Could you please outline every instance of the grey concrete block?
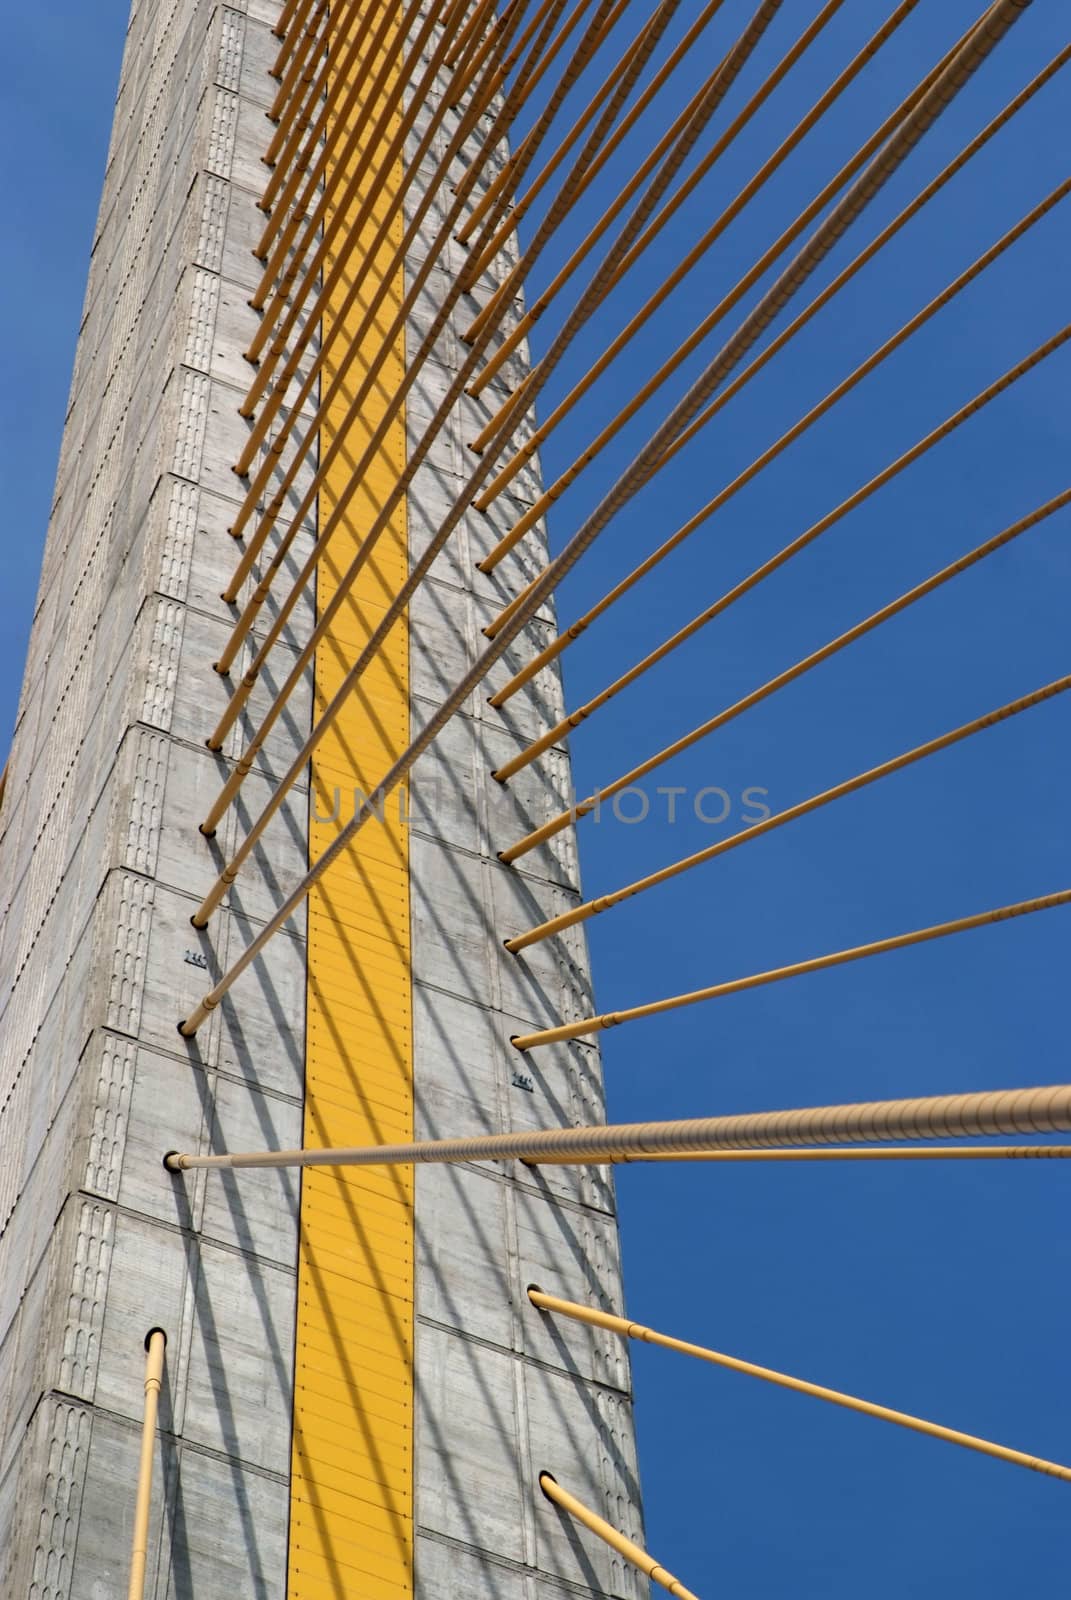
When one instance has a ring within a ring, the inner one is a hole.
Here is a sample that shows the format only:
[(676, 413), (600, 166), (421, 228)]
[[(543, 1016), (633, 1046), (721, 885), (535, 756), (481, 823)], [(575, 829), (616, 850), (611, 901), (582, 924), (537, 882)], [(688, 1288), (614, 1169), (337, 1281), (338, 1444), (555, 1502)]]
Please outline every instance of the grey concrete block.
[(423, 1534), (417, 1540), (415, 1560), (416, 1578), (419, 1592), (440, 1600), (529, 1600), (531, 1578), (523, 1567), (489, 1559), (486, 1554), (470, 1551), (454, 1542)]
[(417, 1168), (416, 1234), (418, 1274), (418, 1316), (506, 1349), (511, 1347), (513, 1326), (507, 1186), (490, 1173), (458, 1167)]
[[(220, 1007), (219, 1068), (262, 1087), (288, 1095), (301, 1095), (303, 1082), (306, 978), (304, 945), (287, 933), (280, 933), (237, 982)], [(227, 914), (225, 939), (220, 947), (229, 965), (233, 964), (257, 930), (238, 911)]]
[(136, 1049), (130, 1082), (117, 1197), (122, 1206), (175, 1227), (187, 1227), (200, 1220), (198, 1208), (189, 1204), (198, 1186), (186, 1185), (164, 1171), (161, 1161), (166, 1150), (200, 1150), (213, 1114), (214, 1078), (185, 1061), (176, 1035), (174, 1052), (168, 1054), (144, 1048)]
[(421, 1442), (416, 1461), (416, 1489), (421, 1527), (519, 1562), (523, 1557), (522, 1524), (522, 1470), (513, 1361), (508, 1355), (426, 1326), (422, 1328), (417, 1351), (417, 1401)]
[[(88, 1451), (93, 1469), (87, 1474), (72, 1561), (71, 1598), (84, 1595), (87, 1600), (101, 1600), (121, 1592), (128, 1582), (134, 1506), (132, 1487), (136, 1484), (140, 1446), (140, 1428), (134, 1424), (98, 1414), (93, 1419)], [(157, 1595), (167, 1536), (167, 1513), (162, 1489), (173, 1469), (174, 1448), (159, 1438), (154, 1455), (154, 1494), (151, 1508), (145, 1593)], [(135, 1345), (131, 1358), (132, 1389), (137, 1392), (144, 1353)]]
[[(293, 1270), (296, 1264), (296, 1241), (301, 1175), (295, 1170), (251, 1170), (210, 1173), (205, 1188), (201, 1230), (205, 1238), (226, 1243)], [(303, 1121), (301, 1104), (264, 1093), (222, 1076), (216, 1080), (210, 1144), (216, 1151), (295, 1148), (302, 1143)]]
[(202, 1243), (196, 1250), (190, 1268), (195, 1274), (187, 1395), (183, 1436), (242, 1462), (283, 1474), (289, 1472), (295, 1281), (294, 1274), (253, 1258)]
[[(96, 1405), (138, 1424), (143, 1414), (144, 1340), (151, 1327), (160, 1326), (168, 1335), (168, 1369), (175, 1375), (180, 1365), (188, 1285), (188, 1243), (181, 1233), (146, 1219), (116, 1214), (113, 1225), (111, 1254), (94, 1397)], [(171, 1429), (175, 1422), (170, 1404), (161, 1407), (161, 1426)]]
[(287, 1588), (286, 1538), (289, 1485), (274, 1478), (242, 1470), (232, 1463), (184, 1449), (179, 1466), (169, 1533), (169, 1573), (166, 1590), (160, 1590), (160, 1600), (235, 1600), (235, 1596), (255, 1596), (257, 1600), (284, 1600)]

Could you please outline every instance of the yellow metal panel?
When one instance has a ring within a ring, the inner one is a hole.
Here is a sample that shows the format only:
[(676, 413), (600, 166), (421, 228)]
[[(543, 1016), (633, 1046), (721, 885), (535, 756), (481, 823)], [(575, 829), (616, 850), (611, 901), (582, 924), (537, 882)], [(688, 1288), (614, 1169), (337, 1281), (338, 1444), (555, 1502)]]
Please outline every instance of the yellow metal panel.
[[(330, 1592), (333, 1600), (352, 1595), (361, 1596), (366, 1592), (362, 1580), (368, 1578), (388, 1582), (394, 1577), (393, 1558), (394, 1530), (390, 1523), (382, 1528), (354, 1527), (348, 1518), (339, 1520), (340, 1530), (333, 1540), (335, 1555), (334, 1566), (347, 1576), (344, 1584)], [(299, 1521), (292, 1532), (292, 1543), (298, 1560), (303, 1549), (317, 1550), (317, 1516), (312, 1516), (307, 1520)], [(308, 1534), (313, 1542), (305, 1547), (301, 1541)], [(315, 1568), (310, 1565), (310, 1577), (315, 1577)]]
[(303, 1229), (312, 1255), (322, 1270), (339, 1272), (348, 1277), (346, 1266), (337, 1264), (338, 1257), (345, 1261), (351, 1254), (354, 1261), (373, 1261), (379, 1253), (384, 1252), (395, 1267), (410, 1256), (411, 1237), (384, 1226), (369, 1226), (363, 1217), (355, 1224), (347, 1213), (333, 1212), (323, 1204), (314, 1201)]
[[(345, 1199), (348, 1191), (356, 1191), (357, 1203), (361, 1203), (361, 1196), (374, 1196), (382, 1200), (384, 1204), (393, 1203), (395, 1192), (388, 1184), (392, 1169), (344, 1169), (337, 1174), (340, 1201)], [(310, 1185), (314, 1175), (310, 1172), (303, 1174), (303, 1185)]]
[[(387, 1317), (365, 1321), (354, 1335), (349, 1344), (350, 1353), (364, 1365), (366, 1357), (365, 1352), (378, 1354), (393, 1353), (398, 1344), (398, 1329)], [(333, 1343), (324, 1332), (317, 1336), (310, 1326), (306, 1331), (304, 1346), (310, 1367), (320, 1371), (328, 1361), (337, 1368)]]
[(336, 1174), (341, 1181), (336, 1183), (332, 1173), (330, 1185), (324, 1184), (324, 1169), (307, 1169), (303, 1175), (303, 1193), (308, 1196), (310, 1205), (314, 1203), (338, 1215), (355, 1216), (354, 1208), (359, 1206), (362, 1219), (367, 1218), (370, 1226), (391, 1215), (397, 1198), (397, 1190), (390, 1182), (391, 1168), (350, 1168)]
[[(289, 1565), (289, 1600), (335, 1600), (343, 1591), (371, 1600), (404, 1600), (413, 1593), (413, 1184), (409, 1170), (341, 1172), (319, 1169), (304, 1175), (301, 1210)], [(413, 1138), (409, 881), (403, 804), (395, 795), (309, 900), (305, 1144), (353, 1144)], [(355, 790), (365, 795), (409, 740), (407, 635), (400, 627), (322, 742), (313, 761), (309, 859), (315, 861), (353, 814)], [(401, 513), (365, 567), (316, 657), (316, 705), (322, 712), (408, 572), (407, 528)], [(317, 581), (317, 609), (321, 614), (405, 461), (405, 423), (399, 418), (334, 536)], [(381, 418), (383, 402), (403, 373), (404, 347), (398, 346), (325, 483), (318, 508), (321, 528), (333, 513), (351, 469)], [(360, 350), (322, 432), (321, 450), (327, 449), (368, 366)], [(402, 179), (401, 169), (390, 176), (362, 240), (343, 229), (356, 268)], [(405, 291), (401, 275), (393, 270), (380, 322), (392, 320)], [(367, 278), (369, 295), (389, 268), (386, 249)], [(346, 274), (334, 302), (338, 307), (350, 283)], [(392, 231), (391, 250), (400, 242), (400, 223)], [(325, 385), (338, 368), (326, 364)], [(343, 329), (339, 348), (352, 343)]]

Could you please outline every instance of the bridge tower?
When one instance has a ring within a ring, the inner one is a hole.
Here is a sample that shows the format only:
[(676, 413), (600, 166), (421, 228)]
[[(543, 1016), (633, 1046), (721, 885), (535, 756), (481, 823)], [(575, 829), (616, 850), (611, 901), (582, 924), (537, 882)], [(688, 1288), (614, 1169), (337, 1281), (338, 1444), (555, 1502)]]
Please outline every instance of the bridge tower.
[[(525, 1067), (509, 1036), (591, 1010), (584, 934), (521, 962), (502, 949), (505, 935), (574, 904), (580, 886), (570, 837), (514, 871), (496, 853), (569, 801), (569, 758), (557, 745), (506, 789), (489, 774), (563, 704), (553, 668), (508, 717), (475, 692), (383, 803), (374, 787), (479, 654), (483, 628), (546, 554), (540, 536), (486, 577), (477, 562), (539, 492), (534, 461), (494, 513), (469, 511), (309, 759), (300, 756), (309, 734), (456, 500), (469, 440), (526, 371), (524, 346), (479, 403), (458, 392), (474, 295), (450, 291), (469, 254), (453, 237), (462, 182), (470, 211), (503, 170), (510, 121), (496, 75), (519, 30), (490, 5), (369, 0), (134, 0), (2, 820), (4, 1010), (0, 1194), (0, 1542), (4, 1595), (99, 1600), (122, 1591), (130, 1561), (148, 1333), (167, 1334), (143, 1593), (178, 1600), (323, 1600), (344, 1595), (515, 1600), (640, 1591), (642, 1579), (605, 1544), (586, 1541), (537, 1488), (546, 1470), (633, 1537), (641, 1537), (627, 1354), (607, 1331), (549, 1325), (527, 1300), (528, 1285), (621, 1303), (613, 1188), (605, 1169), (472, 1166), (169, 1177), (162, 1152), (406, 1140), (590, 1122), (603, 1115), (598, 1047), (571, 1041)], [(377, 814), (192, 1038), (176, 1028), (371, 795)], [(297, 758), (284, 804), (206, 927), (191, 918)], [(200, 829), (275, 704), (280, 710), (214, 827)], [(471, 286), (484, 301), (513, 263), (510, 235)], [(520, 640), (540, 644), (552, 617), (544, 606)], [(304, 588), (298, 574), (325, 535), (331, 544)]]
[[(1034, 489), (1045, 438), (1031, 376), (1071, 346), (1071, 323), (1043, 323), (980, 386), (969, 376), (991, 358), (978, 327), (1046, 310), (1051, 218), (1071, 196), (1049, 117), (1071, 47), (1031, 0), (889, 1), (872, 32), (866, 8), (779, 0), (134, 0), (16, 735), (0, 782), (0, 1591), (4, 1600), (642, 1600), (649, 1584), (697, 1600), (644, 1546), (632, 1421), (628, 1342), (638, 1340), (1067, 1485), (1071, 1467), (1044, 1456), (684, 1338), (624, 1315), (612, 1169), (621, 1160), (706, 1162), (738, 1258), (761, 1263), (786, 1324), (785, 1267), (773, 1272), (723, 1163), (748, 1163), (757, 1182), (840, 1162), (848, 1187), (867, 1173), (1046, 1169), (1058, 1183), (1071, 1149), (1071, 1084), (1043, 1082), (1042, 1052), (1013, 1063), (997, 1088), (963, 1037), (917, 1019), (912, 1061), (897, 1028), (861, 1076), (851, 1018), (870, 1004), (756, 1011), (734, 1042), (761, 1106), (682, 1120), (607, 1122), (598, 1038), (609, 1028), (752, 998), (768, 987), (1056, 925), (1071, 888), (1026, 882), (888, 926), (866, 894), (825, 944), (777, 925), (777, 954), (752, 959), (690, 916), (643, 926), (637, 969), (654, 989), (598, 1010), (592, 993), (585, 928), (773, 832), (817, 883), (818, 850), (795, 825), (864, 792), (892, 796), (852, 838), (914, 887), (942, 852), (919, 830), (904, 835), (899, 776), (1071, 704), (1071, 674), (1026, 638), (1054, 615), (1071, 487)], [(969, 573), (989, 571), (991, 611), (939, 622), (955, 713), (927, 675), (921, 733), (906, 737), (909, 673), (883, 669), (896, 739), (865, 695), (866, 757), (581, 898), (576, 826)], [(927, 462), (916, 528), (885, 511), (910, 587), (881, 591), (885, 550), (875, 534), (856, 571), (823, 544), (821, 575), (797, 578), (808, 652), (731, 691), (719, 661), (721, 618), (756, 595), (758, 623), (785, 650), (764, 586), (947, 441), (976, 433), (946, 480)], [(573, 796), (567, 737), (693, 640), (715, 638), (704, 670), (648, 691), (657, 737), (638, 718), (600, 786)], [(789, 346), (807, 372), (806, 408), (786, 425), (794, 393), (774, 371), (751, 409), (755, 449), (738, 411), (690, 458), (687, 519), (670, 531), (674, 491), (654, 481)], [(652, 489), (616, 552), (639, 562), (559, 628), (554, 590), (618, 516)], [(764, 474), (776, 515), (732, 509), (748, 537), (697, 583), (653, 576)], [(618, 674), (568, 709), (558, 672), (562, 656), (595, 625), (595, 668)], [(1015, 217), (968, 256), (960, 175), (973, 166), (978, 218), (996, 204), (1000, 176)], [(735, 1046), (700, 1022), (652, 1059), (724, 1066)], [(956, 268), (891, 332), (889, 276)], [(566, 538), (548, 542), (544, 514), (601, 458)], [(789, 1058), (778, 1110), (751, 1039), (770, 1024)], [(958, 302), (963, 372), (917, 337)], [(902, 1098), (798, 1105), (797, 1097), (894, 1080)], [(768, 1491), (772, 1451), (744, 1415), (762, 1479), (760, 1537), (780, 1526)], [(881, 367), (913, 361), (870, 411), (852, 412), (857, 391)], [(1018, 1038), (1020, 960), (994, 978)], [(782, 221), (726, 236), (760, 192)], [(949, 646), (958, 625), (986, 648), (985, 674)], [(572, 459), (545, 485), (539, 447), (551, 437)], [(668, 1231), (707, 1214), (692, 1199), (660, 1213)], [(821, 187), (803, 163), (780, 175), (814, 129)], [(821, 465), (776, 464), (810, 431)], [(633, 1061), (660, 1117), (649, 1045)], [(829, 1229), (799, 1228), (807, 1272)], [(867, 443), (831, 450), (827, 418)]]

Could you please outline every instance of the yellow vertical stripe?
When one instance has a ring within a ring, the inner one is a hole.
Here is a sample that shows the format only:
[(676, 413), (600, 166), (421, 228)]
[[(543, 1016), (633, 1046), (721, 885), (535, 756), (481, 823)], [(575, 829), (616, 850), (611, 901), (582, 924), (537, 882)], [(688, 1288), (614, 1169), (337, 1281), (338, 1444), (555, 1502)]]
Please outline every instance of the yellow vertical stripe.
[[(301, 1210), (289, 1565), (289, 1600), (337, 1600), (341, 1595), (403, 1600), (413, 1591), (413, 1199), (411, 1170), (311, 1171), (304, 1176)], [(305, 1144), (329, 1145), (412, 1139), (413, 1131), (408, 845), (396, 797), (309, 898)], [(409, 740), (407, 632), (400, 626), (319, 748), (313, 761), (309, 856), (314, 862), (353, 813), (354, 791), (368, 792)], [(321, 713), (407, 573), (408, 555), (404, 512), (378, 544), (315, 660), (316, 715)], [(400, 416), (334, 535), (318, 579), (317, 611), (326, 605), (405, 461), (405, 424)], [(404, 345), (391, 352), (358, 424), (347, 426), (345, 445), (320, 494), (320, 526), (325, 525), (403, 372)], [(322, 452), (339, 435), (347, 409), (380, 342), (375, 335), (358, 352), (320, 436)], [(400, 170), (389, 174), (372, 223), (350, 253), (356, 269), (403, 178)], [(366, 280), (365, 303), (381, 282), (403, 230), (399, 219)], [(325, 387), (351, 343), (362, 313), (360, 304), (340, 333), (324, 375)], [(395, 272), (377, 321), (382, 329), (392, 321), (404, 294), (403, 274)], [(333, 302), (338, 307), (351, 281), (346, 273)], [(334, 327), (330, 306), (322, 322), (325, 337)], [(383, 165), (372, 155), (369, 180)]]

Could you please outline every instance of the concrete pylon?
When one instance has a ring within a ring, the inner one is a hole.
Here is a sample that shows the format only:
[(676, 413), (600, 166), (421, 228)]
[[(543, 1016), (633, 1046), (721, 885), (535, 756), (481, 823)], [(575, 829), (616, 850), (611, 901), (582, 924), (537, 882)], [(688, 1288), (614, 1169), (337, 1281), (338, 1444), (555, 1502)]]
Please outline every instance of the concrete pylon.
[[(26, 675), (0, 821), (3, 995), (0, 1028), (0, 1593), (12, 1600), (112, 1600), (127, 1585), (142, 1409), (143, 1339), (156, 1326), (167, 1333), (145, 1591), (156, 1600), (547, 1599), (560, 1595), (639, 1596), (647, 1582), (557, 1512), (537, 1487), (546, 1470), (630, 1537), (642, 1540), (627, 1355), (613, 1335), (537, 1314), (526, 1286), (618, 1310), (622, 1296), (612, 1182), (602, 1169), (438, 1168), (393, 1171), (166, 1175), (162, 1153), (472, 1133), (597, 1120), (604, 1114), (598, 1049), (566, 1044), (525, 1065), (509, 1035), (593, 1009), (582, 932), (510, 958), (502, 939), (570, 905), (580, 892), (571, 833), (509, 870), (496, 852), (570, 800), (568, 753), (556, 748), (504, 789), (489, 774), (519, 742), (564, 713), (558, 677), (547, 671), (502, 716), (477, 695), (417, 765), (401, 807), (396, 796), (191, 1041), (175, 1027), (327, 844), (387, 753), (429, 714), (479, 650), (482, 626), (535, 570), (546, 546), (532, 536), (488, 578), (475, 565), (538, 490), (535, 462), (488, 514), (471, 512), (205, 933), (189, 920), (470, 469), (466, 443), (506, 390), (460, 404), (413, 479), (400, 511), (212, 841), (197, 829), (358, 545), (374, 500), (411, 455), (461, 359), (460, 331), (510, 262), (509, 250), (445, 328), (386, 444), (220, 754), (205, 741), (271, 621), (285, 582), (267, 603), (229, 681), (214, 670), (237, 613), (220, 598), (241, 548), (227, 534), (245, 490), (233, 469), (250, 432), (237, 410), (248, 387), (264, 183), (280, 0), (134, 0)], [(464, 251), (451, 245), (284, 565), (293, 574), (347, 488), (347, 466), (419, 344)], [(409, 218), (433, 169), (399, 159), (395, 183)], [(442, 188), (405, 265), (413, 273), (450, 199)], [(497, 682), (546, 636), (550, 614), (534, 622)], [(322, 428), (321, 457), (342, 424), (342, 402)], [(406, 145), (412, 157), (430, 96)]]

